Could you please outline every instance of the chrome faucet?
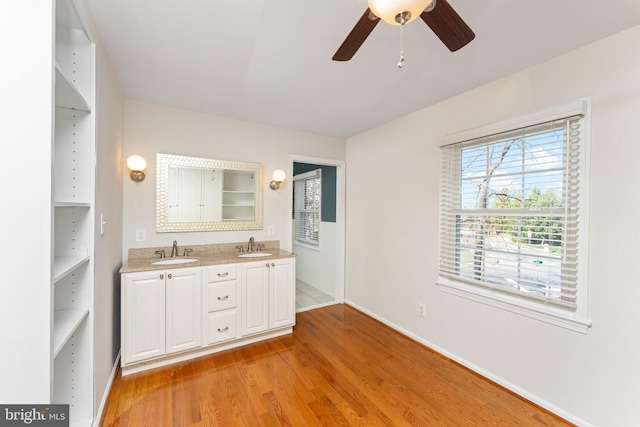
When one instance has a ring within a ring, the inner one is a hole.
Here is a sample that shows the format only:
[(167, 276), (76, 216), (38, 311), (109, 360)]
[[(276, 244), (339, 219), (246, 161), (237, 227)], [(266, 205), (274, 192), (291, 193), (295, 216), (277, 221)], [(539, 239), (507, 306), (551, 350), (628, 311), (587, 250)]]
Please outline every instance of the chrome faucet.
[(254, 237), (251, 237), (249, 240), (247, 251), (248, 252), (253, 252), (254, 250)]
[(177, 242), (178, 241), (174, 240), (172, 249), (171, 256), (173, 258), (178, 256), (178, 249)]

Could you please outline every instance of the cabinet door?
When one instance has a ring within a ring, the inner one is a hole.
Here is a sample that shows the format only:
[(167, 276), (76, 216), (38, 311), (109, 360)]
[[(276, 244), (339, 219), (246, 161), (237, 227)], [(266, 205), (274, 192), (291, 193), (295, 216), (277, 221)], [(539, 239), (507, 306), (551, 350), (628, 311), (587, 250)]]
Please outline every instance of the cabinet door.
[(253, 262), (242, 264), (242, 273), (241, 277), (242, 289), (242, 335), (250, 335), (268, 330), (269, 278), (268, 262)]
[(123, 275), (122, 309), (122, 329), (123, 365), (165, 355), (165, 285), (164, 272), (160, 271), (132, 273)]
[(201, 288), (201, 268), (186, 268), (182, 269), (166, 270), (166, 323), (167, 333), (166, 338), (167, 354), (200, 347), (202, 342), (202, 331), (201, 327), (202, 319)]
[(283, 259), (274, 261), (269, 264), (270, 288), (269, 319), (269, 328), (276, 328), (294, 325), (295, 321), (295, 258)]

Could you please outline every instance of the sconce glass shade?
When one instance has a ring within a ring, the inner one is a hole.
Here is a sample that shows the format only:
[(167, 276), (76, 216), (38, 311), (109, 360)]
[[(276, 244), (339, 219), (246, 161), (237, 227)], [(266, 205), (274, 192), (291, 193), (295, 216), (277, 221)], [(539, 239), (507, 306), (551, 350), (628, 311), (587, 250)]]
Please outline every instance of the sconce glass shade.
[(132, 155), (127, 158), (127, 166), (129, 170), (136, 171), (143, 171), (146, 167), (146, 161), (142, 156), (138, 155)]
[(273, 176), (273, 179), (270, 183), (270, 187), (272, 190), (276, 190), (280, 188), (280, 184), (285, 180), (286, 176), (285, 172), (284, 171), (280, 169), (276, 169), (273, 173), (272, 178)]
[(411, 16), (405, 23), (406, 24), (419, 17), (420, 15), (433, 0), (368, 0), (369, 7), (374, 14), (387, 23), (393, 25), (400, 25), (400, 23), (396, 21), (396, 16), (403, 12), (409, 12)]
[(127, 158), (127, 166), (130, 171), (130, 176), (132, 180), (136, 182), (142, 182), (145, 178), (144, 170), (146, 167), (146, 160), (142, 156), (138, 155), (132, 155)]

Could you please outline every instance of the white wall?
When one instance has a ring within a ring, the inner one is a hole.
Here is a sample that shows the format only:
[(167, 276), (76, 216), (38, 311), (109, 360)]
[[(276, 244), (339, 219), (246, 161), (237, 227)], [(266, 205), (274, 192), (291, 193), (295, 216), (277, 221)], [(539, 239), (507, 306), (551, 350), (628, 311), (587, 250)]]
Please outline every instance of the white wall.
[[(122, 253), (122, 185), (123, 106), (123, 96), (108, 59), (100, 46), (97, 52), (97, 70), (98, 76), (97, 99), (96, 146), (97, 162), (96, 172), (95, 247), (94, 316), (94, 375), (96, 399), (94, 408), (97, 410), (106, 391), (107, 383), (120, 348), (120, 278), (118, 271), (121, 265)], [(104, 235), (100, 235), (100, 213), (106, 222)]]
[[(521, 392), (583, 425), (620, 426), (636, 425), (640, 419), (640, 337), (640, 298), (638, 250), (640, 200), (636, 181), (640, 148), (640, 26), (540, 65), (499, 80), (347, 140), (347, 300)], [(589, 316), (594, 326), (584, 335), (441, 292), (435, 285), (437, 274), (439, 151), (435, 141), (438, 137), (586, 97), (592, 96), (592, 147), (589, 249)], [(370, 170), (382, 171), (392, 179), (371, 179)], [(417, 302), (426, 304), (427, 318), (417, 316)]]
[(337, 273), (336, 258), (337, 235), (338, 231), (337, 222), (321, 222), (320, 227), (320, 234), (321, 245), (319, 250), (293, 243), (293, 252), (297, 253), (296, 268), (296, 278), (297, 278), (331, 296), (336, 296)]
[(18, 403), (48, 403), (50, 395), (49, 382), (50, 374), (51, 264), (51, 231), (52, 227), (51, 178), (53, 85), (51, 76), (53, 71), (53, 1), (23, 1), (17, 2), (0, 2), (0, 50), (7, 61), (0, 72), (0, 115), (2, 122), (0, 129), (0, 144), (3, 156), (0, 171), (0, 198), (3, 202), (0, 215), (2, 221), (0, 253), (3, 269), (0, 302), (0, 340), (2, 346), (0, 353), (0, 400), (3, 404)]
[[(252, 236), (257, 240), (279, 240), (282, 248), (290, 248), (287, 229), (289, 220), (288, 199), (292, 192), (289, 177), (279, 191), (273, 191), (267, 186), (274, 169), (288, 170), (290, 153), (340, 160), (344, 160), (345, 150), (345, 141), (341, 139), (182, 110), (126, 99), (124, 133), (125, 137), (123, 159), (132, 154), (142, 155), (147, 161), (147, 178), (142, 183), (134, 183), (128, 176), (128, 171), (124, 170), (123, 235), (123, 259), (126, 259), (128, 249), (134, 247), (170, 246), (173, 240), (177, 240), (179, 246), (201, 244), (246, 241)], [(155, 156), (157, 152), (236, 161), (262, 163), (264, 167), (264, 230), (233, 232), (155, 233), (155, 193), (156, 187)], [(146, 231), (146, 242), (135, 242), (135, 231), (140, 228)], [(267, 226), (274, 226), (275, 236), (267, 236)]]

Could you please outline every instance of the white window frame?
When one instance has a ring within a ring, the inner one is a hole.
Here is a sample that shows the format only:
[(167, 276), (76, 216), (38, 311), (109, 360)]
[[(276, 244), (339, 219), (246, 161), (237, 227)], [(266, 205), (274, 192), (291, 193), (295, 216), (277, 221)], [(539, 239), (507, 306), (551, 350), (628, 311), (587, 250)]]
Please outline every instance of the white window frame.
[(440, 138), (437, 142), (442, 147), (448, 145), (496, 134), (577, 115), (582, 115), (580, 171), (581, 191), (579, 197), (580, 223), (578, 232), (579, 240), (579, 256), (576, 309), (569, 310), (517, 295), (513, 295), (496, 289), (474, 285), (454, 278), (439, 276), (436, 282), (439, 290), (455, 295), (578, 332), (586, 333), (591, 324), (588, 318), (588, 229), (590, 142), (590, 129), (591, 101), (589, 97), (565, 105), (543, 110)]
[[(321, 227), (322, 219), (321, 210), (322, 200), (321, 202), (322, 194), (322, 170), (319, 168), (314, 170), (296, 175), (293, 177), (294, 187), (294, 205), (293, 236), (295, 244), (319, 251), (321, 248)], [(299, 211), (295, 195), (297, 182), (302, 181), (308, 181), (313, 179), (319, 179), (320, 183), (320, 198), (317, 210), (318, 217), (318, 232), (316, 241), (310, 241), (306, 239), (302, 240), (298, 240), (298, 215)]]

